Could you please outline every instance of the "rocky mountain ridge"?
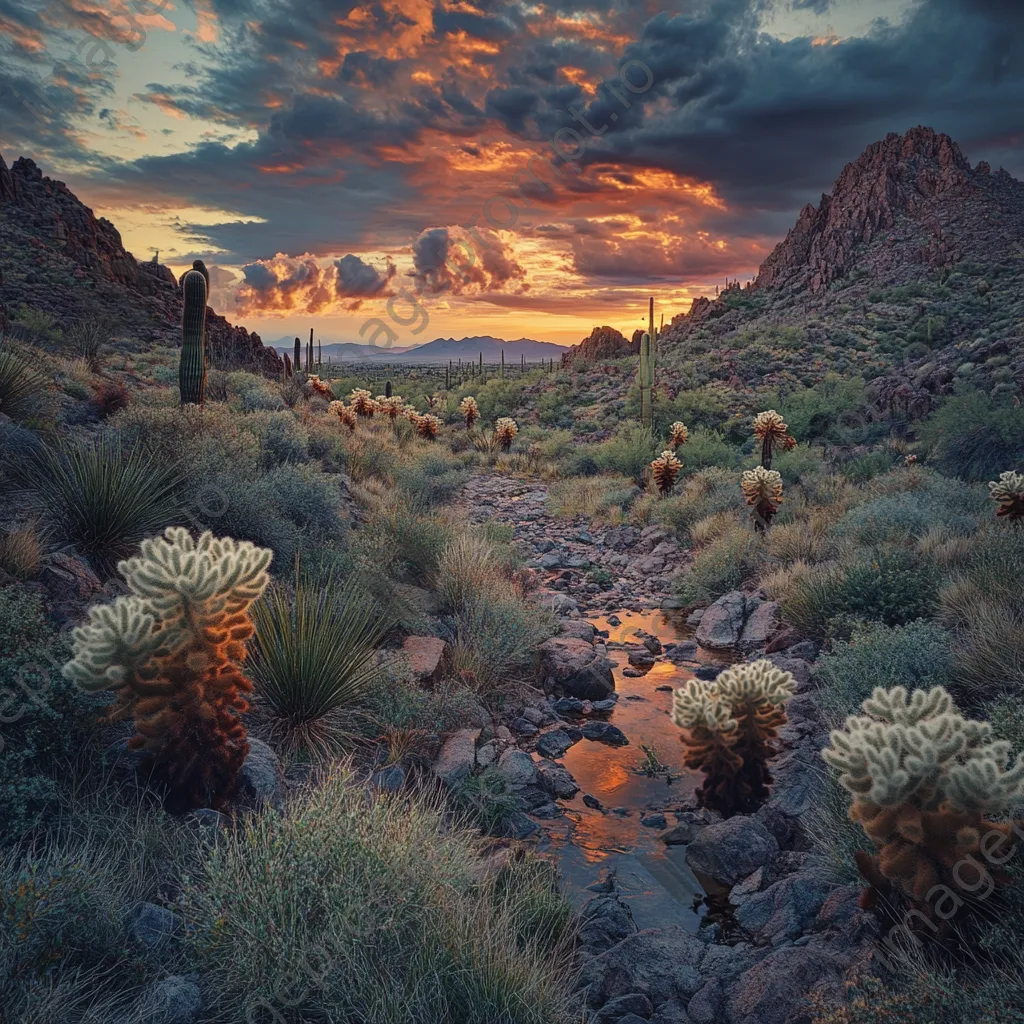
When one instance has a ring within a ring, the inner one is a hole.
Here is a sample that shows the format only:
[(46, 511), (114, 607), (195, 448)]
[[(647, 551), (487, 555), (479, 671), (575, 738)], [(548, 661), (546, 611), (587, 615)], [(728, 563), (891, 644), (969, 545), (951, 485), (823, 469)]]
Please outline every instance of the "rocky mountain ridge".
[[(62, 182), (44, 176), (33, 160), (21, 157), (9, 168), (0, 154), (0, 329), (21, 305), (49, 313), (63, 326), (77, 317), (107, 316), (142, 343), (178, 344), (181, 304), (178, 283), (170, 268), (151, 261), (141, 262), (125, 249), (116, 227), (107, 218), (98, 218)], [(207, 334), (211, 351), (226, 362), (279, 373), (284, 364), (272, 348), (263, 346), (261, 338), (208, 309)]]

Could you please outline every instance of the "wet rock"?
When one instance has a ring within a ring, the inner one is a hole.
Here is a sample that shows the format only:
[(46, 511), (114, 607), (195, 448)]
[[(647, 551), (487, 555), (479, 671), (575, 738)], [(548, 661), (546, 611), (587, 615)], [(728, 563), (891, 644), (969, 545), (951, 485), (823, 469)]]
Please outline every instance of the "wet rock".
[(556, 759), (564, 755), (567, 750), (573, 745), (573, 739), (563, 730), (558, 729), (545, 733), (538, 738), (536, 748), (539, 753), (546, 758)]
[(660, 813), (653, 813), (641, 817), (640, 824), (645, 827), (655, 829), (665, 829), (667, 826), (667, 820), (664, 814)]
[(570, 772), (563, 766), (552, 761), (545, 760), (540, 762), (536, 767), (540, 780), (540, 785), (554, 797), (558, 799), (572, 799), (579, 791), (579, 787)]
[(611, 662), (600, 654), (594, 646), (581, 639), (572, 637), (553, 637), (540, 647), (541, 663), (548, 685), (565, 695), (582, 699), (599, 700), (606, 698), (615, 689)]
[(638, 668), (627, 666), (621, 669), (621, 675), (625, 678), (640, 678), (644, 676), (646, 672)]
[(692, 641), (681, 641), (668, 650), (667, 648), (667, 656), (669, 660), (676, 664), (686, 661), (691, 661), (696, 658), (698, 651), (698, 644)]
[(497, 767), (512, 788), (536, 785), (538, 781), (537, 766), (528, 752), (513, 748), (509, 748), (504, 751), (499, 758)]
[(553, 711), (560, 715), (570, 714), (573, 715), (582, 715), (584, 707), (583, 701), (577, 698), (569, 697), (562, 697), (552, 702), (551, 706)]
[(437, 682), (441, 678), (443, 660), (447, 645), (440, 638), (431, 636), (409, 636), (403, 642), (402, 650), (414, 677), (420, 682), (430, 684)]
[(696, 967), (704, 953), (704, 943), (674, 923), (663, 928), (644, 930), (629, 936), (585, 963), (580, 974), (580, 987), (587, 989), (587, 1005), (595, 1009), (600, 1008), (613, 999), (635, 992), (642, 992), (656, 1006), (683, 995), (678, 986), (679, 968), (686, 966)]
[(786, 939), (796, 939), (809, 927), (834, 887), (830, 878), (822, 869), (812, 869), (789, 875), (764, 890), (745, 899), (736, 910), (735, 919), (740, 926), (751, 935), (769, 940), (776, 946)]
[(615, 697), (603, 700), (591, 702), (589, 711), (597, 713), (607, 713), (612, 711), (615, 707), (617, 703), (617, 694)]
[(657, 661), (655, 657), (646, 647), (638, 649), (631, 649), (628, 653), (628, 658), (629, 664), (635, 668), (644, 669), (651, 669)]
[(439, 755), (433, 766), (434, 774), (448, 785), (454, 785), (472, 773), (476, 762), (476, 743), (480, 733), (480, 729), (463, 729), (452, 734), (445, 740)]
[(734, 591), (724, 595), (714, 602), (702, 615), (696, 634), (696, 640), (702, 646), (712, 648), (727, 648), (735, 646), (740, 638), (747, 612), (747, 600), (741, 592)]
[(778, 843), (761, 822), (754, 818), (743, 816), (736, 816), (703, 828), (693, 839), (687, 849), (686, 859), (691, 868), (725, 885), (731, 885), (748, 876), (759, 867), (769, 864), (779, 853)]
[(583, 799), (584, 805), (592, 809), (603, 811), (603, 805), (600, 800), (590, 794), (584, 794)]
[(534, 822), (523, 811), (515, 811), (506, 818), (500, 830), (502, 837), (518, 840), (525, 840), (538, 831), (539, 826)]
[(768, 806), (788, 818), (798, 818), (814, 806), (819, 805), (824, 796), (826, 784), (825, 769), (816, 751), (798, 748), (780, 756), (772, 766), (773, 784)]
[(562, 620), (561, 625), (561, 635), (580, 639), (592, 644), (596, 636), (596, 629), (591, 623), (581, 619), (582, 620)]
[(628, 904), (614, 894), (592, 897), (583, 907), (580, 914), (579, 941), (582, 948), (588, 952), (596, 954), (607, 950), (638, 931)]
[(729, 666), (715, 663), (700, 666), (695, 670), (694, 674), (696, 678), (707, 681), (714, 681)]
[(600, 721), (589, 721), (583, 727), (583, 734), (585, 738), (618, 746), (628, 745), (628, 739), (620, 729), (608, 722)]
[(613, 627), (617, 627), (621, 625), (621, 620), (618, 615), (612, 614), (607, 617), (607, 621), (608, 625)]
[(549, 801), (529, 810), (529, 814), (533, 817), (543, 820), (549, 820), (557, 817), (561, 814), (561, 810), (557, 804), (551, 801)]

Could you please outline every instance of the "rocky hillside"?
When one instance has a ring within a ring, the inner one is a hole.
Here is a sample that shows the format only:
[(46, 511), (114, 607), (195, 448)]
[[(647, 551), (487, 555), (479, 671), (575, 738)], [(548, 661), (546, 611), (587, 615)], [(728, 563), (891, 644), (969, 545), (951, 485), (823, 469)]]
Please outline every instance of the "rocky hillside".
[[(0, 155), (0, 329), (22, 305), (50, 313), (61, 326), (79, 317), (102, 317), (118, 324), (119, 329), (144, 344), (177, 342), (181, 308), (177, 281), (169, 268), (152, 262), (140, 262), (124, 248), (118, 231), (106, 218), (98, 218), (61, 182), (45, 177), (33, 161), (22, 156), (9, 169)], [(211, 351), (229, 363), (278, 372), (283, 366), (277, 353), (262, 344), (260, 337), (230, 323), (211, 309), (206, 322)]]
[(577, 359), (588, 361), (614, 359), (637, 354), (639, 350), (639, 336), (643, 332), (637, 332), (632, 342), (628, 341), (619, 331), (609, 326), (595, 327), (589, 336), (562, 356), (562, 366), (569, 366)]

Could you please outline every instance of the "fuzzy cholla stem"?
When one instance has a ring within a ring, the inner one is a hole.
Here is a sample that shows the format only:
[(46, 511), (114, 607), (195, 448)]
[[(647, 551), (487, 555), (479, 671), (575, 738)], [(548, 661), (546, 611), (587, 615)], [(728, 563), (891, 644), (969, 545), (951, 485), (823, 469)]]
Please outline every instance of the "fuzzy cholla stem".
[(688, 428), (680, 420), (672, 423), (669, 429), (669, 443), (672, 448), (677, 448), (688, 442), (689, 434)]
[(773, 455), (776, 448), (780, 446), (787, 451), (796, 446), (796, 439), (789, 435), (787, 426), (780, 414), (774, 410), (768, 410), (758, 414), (754, 421), (754, 437), (761, 442), (761, 465), (766, 469), (770, 469)]
[(990, 497), (999, 506), (995, 515), (1014, 521), (1024, 520), (1024, 474), (1008, 471), (1001, 474), (998, 480), (989, 483)]
[(496, 421), (495, 428), (495, 433), (500, 449), (504, 452), (508, 452), (518, 432), (518, 426), (515, 420), (509, 417), (501, 417)]
[(682, 468), (682, 464), (672, 450), (666, 449), (650, 464), (654, 480), (659, 492), (663, 496), (670, 494)]
[(783, 485), (781, 476), (777, 471), (765, 469), (762, 465), (752, 470), (744, 472), (741, 479), (741, 487), (747, 504), (753, 508), (755, 529), (759, 532), (765, 531), (778, 511), (783, 499)]
[(466, 396), (461, 401), (459, 407), (459, 411), (463, 416), (467, 430), (471, 430), (481, 414), (475, 398), (471, 396)]

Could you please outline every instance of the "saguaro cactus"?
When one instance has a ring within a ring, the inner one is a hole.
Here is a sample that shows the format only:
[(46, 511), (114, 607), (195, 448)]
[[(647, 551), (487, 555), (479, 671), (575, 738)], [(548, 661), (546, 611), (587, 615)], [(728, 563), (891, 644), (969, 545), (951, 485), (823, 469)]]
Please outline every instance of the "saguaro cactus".
[(187, 272), (182, 279), (183, 304), (182, 327), (182, 345), (179, 367), (179, 383), (181, 403), (203, 405), (205, 392), (206, 374), (205, 324), (208, 287), (206, 271), (201, 261), (196, 261), (192, 269)]
[(653, 406), (652, 402), (654, 375), (653, 366), (652, 341), (649, 333), (645, 332), (641, 338), (640, 359), (637, 379), (640, 390), (640, 421), (642, 426), (648, 429), (653, 429)]
[(390, 399), (392, 396), (392, 384), (390, 380), (385, 381), (385, 387), (384, 394), (386, 398)]
[(292, 362), (287, 353), (284, 353), (282, 357), (283, 359), (285, 376), (290, 379), (293, 375)]
[(300, 340), (297, 336), (294, 341), (294, 368), (296, 372), (301, 372), (302, 368), (302, 361), (301, 344)]

